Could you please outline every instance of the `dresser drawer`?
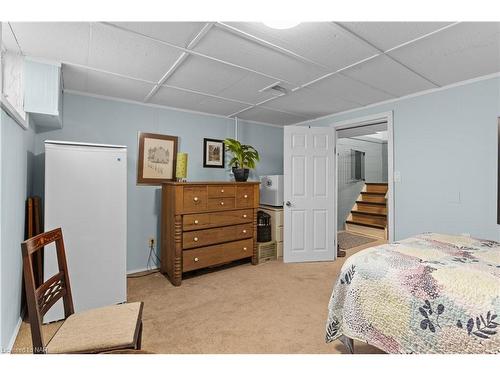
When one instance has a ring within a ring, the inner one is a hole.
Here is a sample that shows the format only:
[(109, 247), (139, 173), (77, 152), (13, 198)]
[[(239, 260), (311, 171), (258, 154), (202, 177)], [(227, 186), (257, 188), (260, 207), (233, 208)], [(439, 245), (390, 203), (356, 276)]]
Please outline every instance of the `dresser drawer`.
[(253, 239), (246, 239), (246, 240), (231, 242), (214, 246), (210, 246), (189, 250), (183, 251), (183, 257), (182, 261), (183, 267), (183, 272), (190, 271), (202, 268), (221, 264), (232, 261), (253, 256)]
[(207, 206), (207, 190), (206, 186), (202, 186), (198, 187), (183, 187), (183, 207), (184, 211), (190, 211), (192, 212), (206, 210)]
[(253, 207), (254, 205), (254, 190), (253, 186), (237, 186), (236, 189), (236, 207), (238, 208), (242, 208)]
[(187, 249), (231, 241), (252, 237), (253, 235), (253, 224), (249, 223), (247, 224), (243, 224), (231, 226), (209, 229), (187, 232), (183, 233), (183, 249)]
[(235, 197), (235, 188), (234, 186), (224, 185), (208, 185), (208, 197), (210, 198), (217, 197)]
[(235, 207), (235, 198), (233, 197), (222, 197), (220, 198), (208, 198), (208, 209), (211, 210), (217, 210), (234, 209)]
[(187, 214), (183, 216), (183, 230), (186, 231), (203, 229), (207, 228), (216, 227), (246, 223), (251, 223), (253, 220), (253, 209), (245, 209), (247, 210), (224, 211), (213, 213)]

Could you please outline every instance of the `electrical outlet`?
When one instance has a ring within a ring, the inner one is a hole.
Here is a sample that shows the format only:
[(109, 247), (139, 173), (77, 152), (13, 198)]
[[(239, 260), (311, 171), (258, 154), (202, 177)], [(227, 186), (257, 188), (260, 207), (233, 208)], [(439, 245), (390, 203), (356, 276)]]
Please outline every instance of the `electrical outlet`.
[(155, 243), (155, 240), (152, 236), (150, 239), (149, 237), (149, 241), (148, 244), (149, 242), (149, 247), (154, 247)]

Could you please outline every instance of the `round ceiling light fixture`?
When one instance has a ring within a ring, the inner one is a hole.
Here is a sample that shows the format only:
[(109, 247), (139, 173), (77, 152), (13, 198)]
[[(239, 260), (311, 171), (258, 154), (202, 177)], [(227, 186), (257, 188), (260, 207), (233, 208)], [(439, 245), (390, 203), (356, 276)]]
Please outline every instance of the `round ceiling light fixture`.
[(283, 30), (292, 28), (300, 24), (300, 22), (293, 21), (289, 20), (271, 20), (273, 21), (269, 21), (263, 22), (265, 26), (275, 29)]

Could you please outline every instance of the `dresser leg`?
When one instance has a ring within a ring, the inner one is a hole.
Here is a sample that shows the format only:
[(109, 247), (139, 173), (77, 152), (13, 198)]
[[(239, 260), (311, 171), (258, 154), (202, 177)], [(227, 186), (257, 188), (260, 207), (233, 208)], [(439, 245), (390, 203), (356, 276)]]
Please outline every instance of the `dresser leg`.
[(258, 263), (257, 243), (257, 209), (254, 209), (253, 220), (253, 248), (252, 265), (257, 265)]
[(174, 286), (180, 286), (182, 281), (182, 215), (176, 215), (174, 225), (174, 238), (175, 250), (173, 270), (173, 276), (171, 281)]

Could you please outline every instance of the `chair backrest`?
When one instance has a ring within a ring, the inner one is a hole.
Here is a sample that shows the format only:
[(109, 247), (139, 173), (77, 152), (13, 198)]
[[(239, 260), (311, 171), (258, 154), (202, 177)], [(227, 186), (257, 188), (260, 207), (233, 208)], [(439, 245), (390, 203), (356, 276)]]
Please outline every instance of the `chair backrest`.
[[(74, 310), (66, 260), (63, 238), (61, 227), (51, 231), (40, 234), (25, 241), (21, 244), (27, 303), (34, 353), (45, 353), (45, 346), (42, 333), (42, 320), (47, 311), (61, 298), (63, 299), (65, 318), (74, 313)], [(37, 288), (35, 282), (33, 267), (33, 260), (32, 255), (55, 241), (58, 267), (58, 272), (43, 283)]]

